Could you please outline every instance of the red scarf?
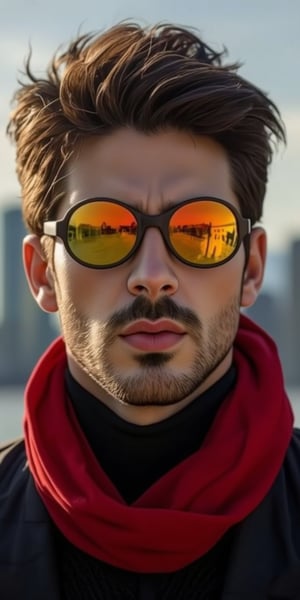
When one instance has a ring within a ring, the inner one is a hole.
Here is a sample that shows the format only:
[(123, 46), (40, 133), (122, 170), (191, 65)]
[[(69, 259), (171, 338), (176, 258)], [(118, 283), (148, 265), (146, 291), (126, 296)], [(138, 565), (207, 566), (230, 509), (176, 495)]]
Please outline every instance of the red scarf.
[(157, 481), (133, 505), (127, 505), (96, 460), (78, 424), (64, 386), (64, 374), (66, 367), (65, 347), (61, 337), (54, 342), (36, 366), (26, 389), (25, 440), (29, 464), (38, 491), (53, 521), (71, 543), (99, 559), (118, 567), (137, 572), (173, 572), (194, 561), (209, 550), (229, 528), (243, 519), (256, 508), (269, 491), (280, 469), (291, 437), (293, 417), (289, 402), (284, 391), (282, 373), (275, 345), (266, 333), (242, 315), (236, 340), (234, 358), (238, 374), (236, 386), (224, 401), (199, 451), (188, 457)]

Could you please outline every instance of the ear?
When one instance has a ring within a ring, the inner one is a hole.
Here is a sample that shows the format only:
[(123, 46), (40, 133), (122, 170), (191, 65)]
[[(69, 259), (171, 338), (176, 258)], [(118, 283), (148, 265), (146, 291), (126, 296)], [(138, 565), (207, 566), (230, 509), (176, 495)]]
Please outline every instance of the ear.
[(37, 235), (31, 234), (25, 237), (23, 241), (23, 262), (26, 276), (32, 295), (42, 310), (52, 313), (58, 311), (54, 281), (51, 269), (45, 256), (41, 243), (41, 239)]
[(250, 239), (250, 248), (248, 261), (244, 271), (241, 294), (241, 307), (249, 307), (254, 304), (262, 285), (264, 273), (266, 258), (267, 242), (265, 230), (261, 227), (255, 227), (252, 231)]

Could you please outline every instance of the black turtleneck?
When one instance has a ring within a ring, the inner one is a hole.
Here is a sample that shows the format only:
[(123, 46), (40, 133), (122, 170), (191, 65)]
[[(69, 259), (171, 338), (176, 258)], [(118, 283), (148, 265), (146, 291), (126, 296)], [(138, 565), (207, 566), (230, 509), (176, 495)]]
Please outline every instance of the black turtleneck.
[(234, 384), (235, 378), (235, 368), (231, 367), (221, 379), (205, 392), (176, 414), (160, 422), (149, 425), (138, 425), (130, 423), (118, 416), (105, 405), (81, 387), (67, 369), (66, 376), (66, 386), (76, 415), (83, 432), (95, 455), (104, 470), (121, 495), (128, 504), (132, 503), (148, 488), (163, 475), (198, 449), (201, 445), (223, 400)]

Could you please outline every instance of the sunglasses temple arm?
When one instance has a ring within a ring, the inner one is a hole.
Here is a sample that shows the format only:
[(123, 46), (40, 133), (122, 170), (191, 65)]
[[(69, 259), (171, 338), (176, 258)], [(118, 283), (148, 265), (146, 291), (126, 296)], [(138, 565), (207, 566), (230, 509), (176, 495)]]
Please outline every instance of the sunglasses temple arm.
[(47, 235), (55, 237), (57, 234), (57, 222), (55, 221), (48, 221), (43, 223), (43, 231), (45, 235)]

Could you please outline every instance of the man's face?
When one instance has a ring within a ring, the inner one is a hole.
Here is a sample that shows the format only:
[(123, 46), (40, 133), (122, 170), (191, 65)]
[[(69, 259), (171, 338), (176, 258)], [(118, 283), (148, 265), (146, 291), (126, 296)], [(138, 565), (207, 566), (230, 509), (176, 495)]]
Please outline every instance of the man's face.
[[(102, 270), (88, 268), (77, 263), (68, 255), (61, 240), (55, 240), (53, 275), (56, 299), (71, 371), (81, 385), (125, 415), (127, 408), (145, 406), (170, 407), (168, 411), (176, 411), (183, 403), (211, 385), (228, 369), (232, 356), (232, 345), (238, 325), (242, 282), (245, 257), (243, 245), (231, 261), (221, 266), (210, 269), (200, 269), (183, 264), (167, 250), (159, 230), (149, 227), (136, 254), (120, 266)], [(57, 218), (62, 218), (68, 208), (86, 198), (105, 197), (117, 199), (147, 214), (155, 214), (186, 199), (205, 195), (219, 197), (238, 207), (237, 197), (233, 194), (229, 163), (224, 150), (213, 140), (173, 130), (147, 135), (131, 129), (121, 129), (106, 137), (86, 140), (79, 156), (72, 164), (68, 178), (68, 193)]]

